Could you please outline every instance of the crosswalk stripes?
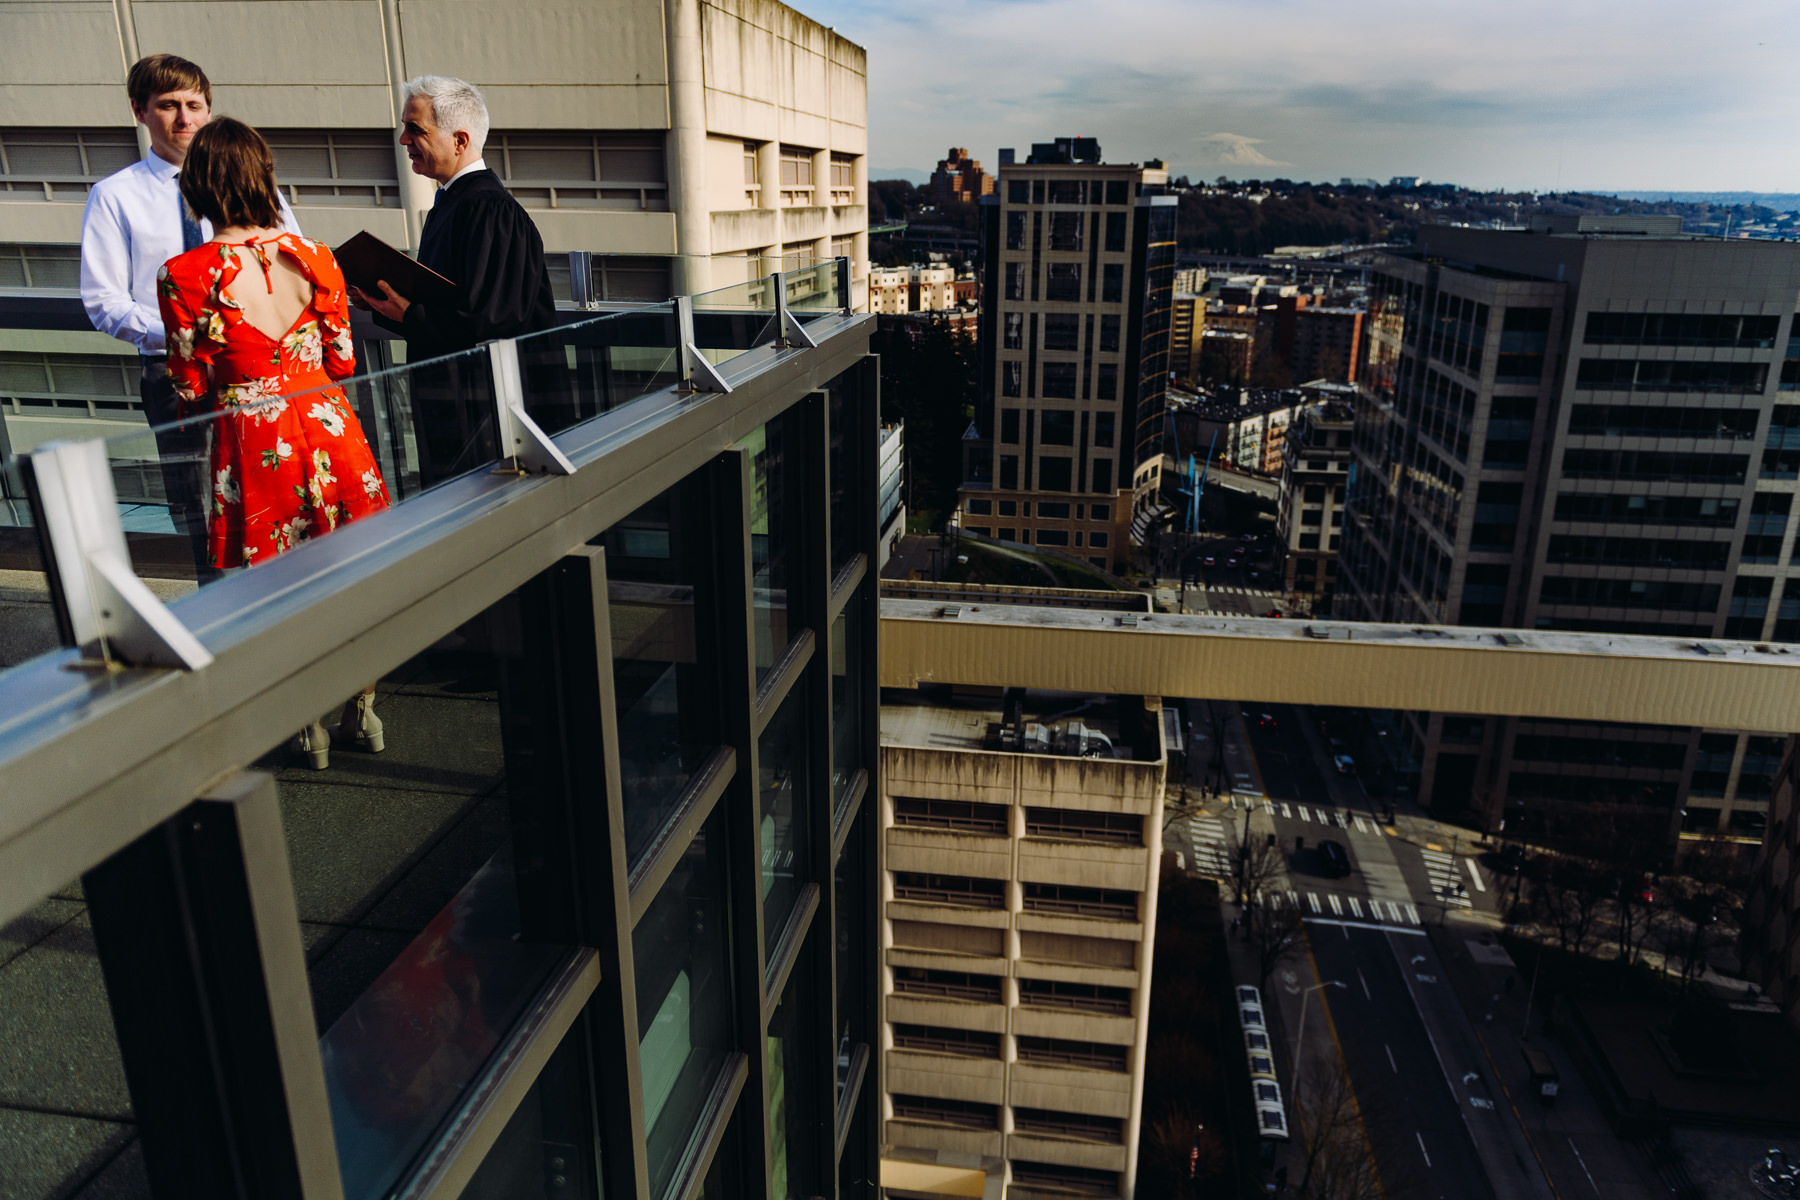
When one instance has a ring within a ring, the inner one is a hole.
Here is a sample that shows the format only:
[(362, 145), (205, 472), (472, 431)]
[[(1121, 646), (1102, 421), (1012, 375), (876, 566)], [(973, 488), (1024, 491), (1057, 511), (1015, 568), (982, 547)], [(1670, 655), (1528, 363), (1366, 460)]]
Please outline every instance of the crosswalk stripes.
[(1274, 908), (1291, 908), (1327, 920), (1344, 917), (1400, 926), (1420, 926), (1422, 922), (1418, 909), (1411, 904), (1325, 892), (1301, 891), (1290, 889), (1284, 893), (1274, 892), (1259, 896), (1258, 900)]
[(1434, 897), (1453, 906), (1471, 909), (1472, 904), (1467, 887), (1459, 877), (1458, 862), (1455, 856), (1444, 852), (1425, 849), (1421, 853)]
[(1354, 818), (1354, 827), (1359, 832), (1369, 832), (1368, 827), (1365, 823), (1364, 819), (1359, 815)]
[(1218, 878), (1231, 878), (1230, 853), (1224, 823), (1216, 817), (1194, 816), (1189, 819), (1189, 837), (1194, 853), (1194, 868), (1197, 873)]

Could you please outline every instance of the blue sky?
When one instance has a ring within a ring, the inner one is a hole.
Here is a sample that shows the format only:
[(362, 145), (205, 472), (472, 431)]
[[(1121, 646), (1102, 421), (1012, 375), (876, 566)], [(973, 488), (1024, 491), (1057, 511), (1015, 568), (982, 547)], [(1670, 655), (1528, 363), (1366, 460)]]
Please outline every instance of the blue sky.
[(1511, 0), (1505, 5), (1413, 0), (1105, 0), (791, 0), (799, 10), (862, 45), (869, 53), (870, 165), (929, 170), (950, 145), (965, 146), (992, 169), (996, 149), (1076, 133), (1097, 137), (1112, 162), (1163, 156), (1177, 173), (1322, 179), (1408, 175), (1478, 187), (1800, 191), (1800, 3), (1736, 0), (1710, 5), (1688, 0)]

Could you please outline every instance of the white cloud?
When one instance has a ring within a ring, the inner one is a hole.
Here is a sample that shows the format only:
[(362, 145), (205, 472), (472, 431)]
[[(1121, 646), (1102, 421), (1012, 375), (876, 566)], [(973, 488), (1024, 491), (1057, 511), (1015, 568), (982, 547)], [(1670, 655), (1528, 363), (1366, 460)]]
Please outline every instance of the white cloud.
[[(1789, 66), (1800, 54), (1800, 5), (1788, 0), (1734, 0), (1696, 21), (1691, 0), (1570, 4), (1563, 0), (1515, 0), (1506, 6), (1445, 4), (1440, 0), (1209, 0), (907, 0), (792, 0), (805, 15), (831, 25), (869, 50), (871, 156), (884, 164), (928, 168), (953, 144), (992, 164), (994, 149), (1073, 134), (1094, 135), (1114, 162), (1161, 156), (1177, 173), (1204, 165), (1262, 168), (1281, 160), (1295, 179), (1405, 174), (1472, 184), (1526, 187), (1727, 188), (1800, 191), (1800, 157), (1786, 152), (1800, 118), (1800, 95)], [(1233, 148), (1205, 130), (1231, 130), (1254, 160), (1224, 161)]]

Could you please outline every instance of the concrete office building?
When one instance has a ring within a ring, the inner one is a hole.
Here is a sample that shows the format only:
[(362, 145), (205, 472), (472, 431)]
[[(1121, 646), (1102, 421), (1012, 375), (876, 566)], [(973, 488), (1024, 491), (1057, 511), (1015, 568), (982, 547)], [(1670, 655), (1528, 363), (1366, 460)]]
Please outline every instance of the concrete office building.
[(1022, 165), (1002, 149), (998, 191), (984, 206), (985, 283), (980, 338), (981, 388), (969, 471), (959, 496), (963, 524), (974, 530), (1024, 544), (1055, 547), (1107, 569), (1125, 570), (1131, 558), (1126, 536), (1135, 509), (1154, 506), (1163, 457), (1176, 197), (1162, 194), (1168, 177), (1161, 163), (1104, 164), (1095, 139), (1077, 138), (1036, 145)]
[(1318, 612), (1330, 611), (1327, 599), (1334, 591), (1352, 451), (1354, 411), (1347, 395), (1342, 401), (1322, 401), (1305, 405), (1286, 428), (1287, 444), (1282, 466), (1276, 537), (1283, 589)]
[(1161, 838), (1164, 765), (1157, 701), (1138, 696), (1105, 701), (1018, 689), (1003, 701), (931, 691), (884, 691), (882, 710), (882, 834), (885, 856), (883, 922), (885, 1114), (883, 1138), (889, 1157), (956, 1162), (949, 1155), (979, 1155), (990, 1177), (1003, 1172), (1012, 1197), (1062, 1192), (1131, 1197), (1135, 1179)]
[[(856, 306), (865, 307), (867, 106), (865, 50), (775, 0), (479, 0), (317, 4), (301, 0), (205, 0), (181, 5), (122, 0), (113, 5), (0, 7), (0, 47), (5, 103), (0, 119), (0, 287), (74, 287), (82, 213), (88, 186), (147, 151), (123, 93), (124, 71), (141, 54), (169, 50), (209, 69), (216, 112), (248, 120), (266, 133), (276, 153), (278, 179), (306, 233), (335, 246), (364, 228), (400, 247), (414, 247), (436, 185), (412, 173), (395, 137), (403, 80), (422, 73), (460, 75), (483, 88), (493, 120), (484, 158), (531, 213), (551, 257), (553, 285), (570, 295), (566, 251), (593, 251), (591, 296), (621, 302), (663, 301), (838, 256), (851, 258)], [(51, 356), (5, 386), (4, 405), (24, 391), (111, 418), (137, 410), (135, 351), (98, 335), (7, 333), (0, 354)]]
[(1194, 292), (1174, 291), (1171, 297), (1171, 333), (1170, 370), (1176, 378), (1193, 381), (1198, 378), (1201, 348), (1207, 322), (1207, 309), (1204, 297)]
[(955, 202), (974, 203), (995, 190), (995, 179), (983, 170), (980, 161), (970, 158), (966, 148), (951, 147), (947, 153), (947, 158), (938, 162), (927, 186), (934, 201), (939, 204)]
[[(1367, 363), (1357, 405), (1355, 460), (1334, 611), (1345, 618), (1788, 641), (1800, 640), (1800, 566), (1795, 565), (1793, 507), (1800, 452), (1800, 354), (1791, 332), (1800, 284), (1800, 245), (1681, 237), (1677, 218), (1536, 218), (1529, 233), (1424, 226), (1414, 254), (1378, 256), (1373, 265)], [(1604, 816), (1650, 822), (1659, 840), (1680, 830), (1760, 835), (1782, 743), (1718, 728), (1671, 732), (1440, 715), (1405, 717), (1403, 735), (1417, 760), (1420, 795), (1445, 810), (1471, 809), (1484, 821), (1533, 836), (1595, 830)]]

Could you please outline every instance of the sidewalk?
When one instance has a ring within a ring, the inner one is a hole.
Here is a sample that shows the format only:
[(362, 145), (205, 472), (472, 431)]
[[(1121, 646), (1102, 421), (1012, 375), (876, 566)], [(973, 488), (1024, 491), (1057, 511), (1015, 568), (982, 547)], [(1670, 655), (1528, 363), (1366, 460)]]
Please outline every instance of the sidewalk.
[[(1464, 916), (1427, 931), (1492, 1075), (1524, 1132), (1532, 1154), (1560, 1200), (1603, 1197), (1607, 1200), (1651, 1200), (1668, 1194), (1638, 1153), (1614, 1134), (1584, 1078), (1563, 1048), (1542, 1030), (1548, 997), (1532, 994), (1530, 964), (1511, 964), (1497, 942), (1490, 942), (1497, 925), (1492, 918)], [(1554, 1105), (1544, 1106), (1532, 1088), (1522, 1051), (1526, 1046), (1547, 1052), (1558, 1069), (1559, 1089)], [(1530, 1002), (1530, 1034), (1523, 1037)]]

